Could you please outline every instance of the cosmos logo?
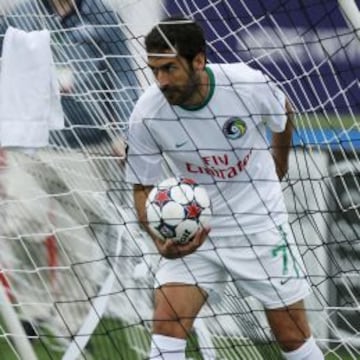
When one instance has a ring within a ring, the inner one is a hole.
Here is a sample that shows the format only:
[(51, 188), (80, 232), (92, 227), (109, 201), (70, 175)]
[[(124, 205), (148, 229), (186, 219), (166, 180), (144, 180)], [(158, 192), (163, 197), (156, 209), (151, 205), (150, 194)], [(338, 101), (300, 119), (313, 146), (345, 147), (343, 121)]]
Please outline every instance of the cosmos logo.
[(246, 132), (247, 127), (245, 122), (238, 117), (231, 117), (224, 123), (222, 131), (226, 138), (233, 140), (241, 138)]

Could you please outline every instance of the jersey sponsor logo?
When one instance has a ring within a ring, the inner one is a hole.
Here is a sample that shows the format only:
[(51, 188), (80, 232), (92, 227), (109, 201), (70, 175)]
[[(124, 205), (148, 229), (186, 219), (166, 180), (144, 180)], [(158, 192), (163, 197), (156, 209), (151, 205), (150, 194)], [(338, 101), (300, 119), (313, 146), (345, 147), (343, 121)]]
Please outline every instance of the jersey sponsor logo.
[(177, 148), (183, 147), (188, 141), (186, 140), (180, 143), (176, 143), (175, 146)]
[(231, 117), (224, 123), (222, 131), (226, 138), (233, 140), (239, 139), (240, 138), (246, 133), (247, 127), (245, 122), (238, 117)]
[(186, 163), (186, 169), (188, 173), (195, 174), (204, 174), (209, 175), (215, 178), (226, 179), (230, 179), (239, 175), (246, 167), (249, 161), (252, 151), (251, 149), (242, 159), (231, 165), (227, 154), (221, 155), (217, 155), (202, 157), (205, 166), (201, 166), (190, 163)]

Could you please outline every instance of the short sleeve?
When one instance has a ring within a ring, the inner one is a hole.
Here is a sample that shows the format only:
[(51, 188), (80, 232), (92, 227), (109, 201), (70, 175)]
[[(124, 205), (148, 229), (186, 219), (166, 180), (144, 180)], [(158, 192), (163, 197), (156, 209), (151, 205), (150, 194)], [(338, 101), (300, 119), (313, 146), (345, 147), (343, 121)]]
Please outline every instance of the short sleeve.
[(131, 116), (128, 137), (128, 151), (126, 169), (126, 179), (128, 183), (147, 185), (152, 185), (156, 183), (162, 174), (162, 158), (161, 153), (152, 136), (149, 127), (149, 122), (146, 122), (138, 112), (135, 109)]
[(286, 96), (282, 90), (272, 81), (266, 76), (262, 74), (263, 80), (261, 84), (255, 94), (258, 98), (260, 103), (261, 113), (262, 118), (264, 122), (272, 131), (276, 132), (280, 132), (284, 131), (286, 124), (287, 119), (285, 103), (286, 103)]

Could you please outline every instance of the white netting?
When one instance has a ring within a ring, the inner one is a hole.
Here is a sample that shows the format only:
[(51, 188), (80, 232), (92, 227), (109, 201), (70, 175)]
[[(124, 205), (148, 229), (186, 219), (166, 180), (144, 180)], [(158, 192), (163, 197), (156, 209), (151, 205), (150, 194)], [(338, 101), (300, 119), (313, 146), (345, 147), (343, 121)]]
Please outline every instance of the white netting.
[[(183, 14), (199, 20), (209, 37), (209, 62), (228, 62), (243, 61), (263, 71), (279, 82), (296, 106), (296, 128), (289, 175), (284, 184), (291, 225), (307, 267), (314, 294), (306, 301), (315, 337), (326, 353), (337, 359), (356, 359), (360, 357), (359, 272), (359, 111), (359, 68), (360, 46), (353, 22), (347, 22), (335, 0), (297, 1), (194, 0), (160, 1), (141, 0), (107, 1), (108, 9), (98, 0), (77, 1), (73, 16), (62, 19), (53, 13), (47, 1), (37, 0), (0, 1), (0, 40), (9, 24), (27, 30), (50, 29), (53, 53), (63, 97), (67, 126), (66, 131), (52, 133), (52, 146), (35, 154), (6, 151), (2, 153), (0, 214), (2, 218), (0, 264), (2, 281), (21, 320), (28, 321), (27, 330), (37, 341), (33, 343), (40, 358), (51, 358), (54, 348), (71, 359), (81, 355), (87, 359), (146, 359), (152, 310), (152, 281), (158, 257), (148, 238), (137, 228), (130, 190), (123, 182), (123, 148), (120, 142), (115, 153), (113, 140), (126, 133), (127, 120), (140, 91), (153, 81), (147, 69), (142, 44), (144, 35), (163, 14)], [(194, 326), (200, 351), (190, 351), (197, 346), (189, 343), (189, 357), (232, 359), (277, 359), (279, 355), (260, 305), (252, 298), (241, 298), (235, 288), (230, 285), (220, 306), (204, 308)], [(0, 351), (16, 358), (22, 358), (10, 340), (14, 335), (1, 322)]]

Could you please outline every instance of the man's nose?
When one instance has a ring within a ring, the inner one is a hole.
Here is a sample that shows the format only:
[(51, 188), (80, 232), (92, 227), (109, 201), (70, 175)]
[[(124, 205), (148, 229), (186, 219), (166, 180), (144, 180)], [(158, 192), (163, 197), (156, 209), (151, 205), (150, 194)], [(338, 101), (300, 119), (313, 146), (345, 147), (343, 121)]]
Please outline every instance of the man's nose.
[(169, 84), (169, 78), (168, 74), (164, 71), (162, 71), (160, 70), (157, 75), (157, 80), (160, 88), (164, 88), (168, 86)]

